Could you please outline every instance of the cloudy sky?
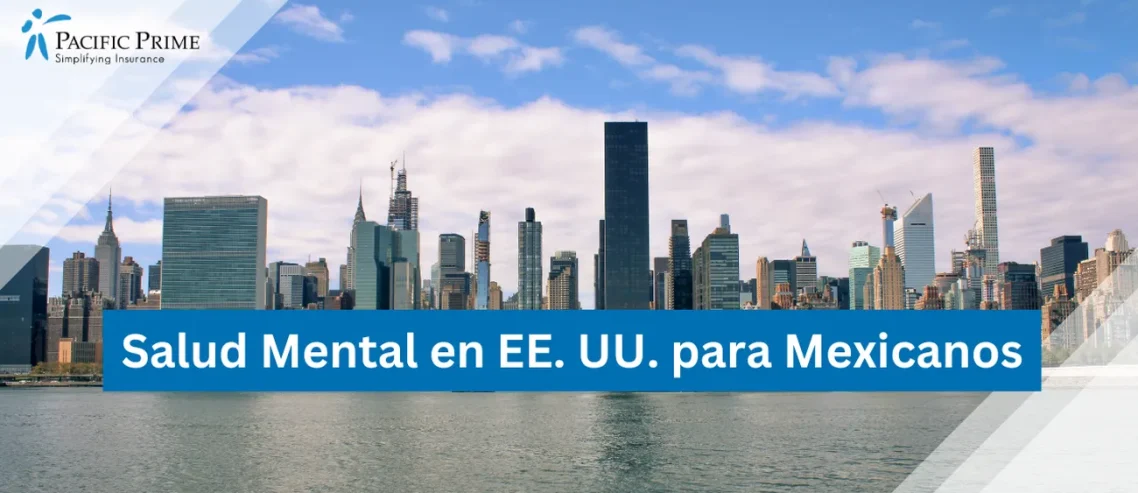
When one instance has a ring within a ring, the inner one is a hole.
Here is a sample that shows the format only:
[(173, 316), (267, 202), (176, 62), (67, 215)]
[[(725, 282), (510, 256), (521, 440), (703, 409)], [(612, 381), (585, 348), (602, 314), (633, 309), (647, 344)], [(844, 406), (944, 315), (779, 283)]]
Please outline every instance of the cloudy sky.
[[(1064, 0), (999, 4), (991, 2), (886, 2), (869, 8), (838, 1), (780, 2), (706, 2), (695, 8), (685, 2), (547, 2), (460, 0), (435, 3), (342, 1), (286, 4), (111, 181), (115, 196), (115, 227), (126, 254), (147, 265), (160, 258), (162, 197), (237, 193), (265, 196), (269, 204), (269, 259), (299, 262), (325, 256), (333, 267), (343, 263), (359, 187), (369, 219), (385, 219), (390, 162), (406, 153), (410, 188), (419, 199), (424, 274), (436, 259), (438, 233), (471, 234), (481, 209), (492, 211), (492, 278), (513, 293), (517, 284), (517, 223), (532, 206), (543, 223), (545, 263), (555, 250), (575, 250), (581, 260), (581, 303), (591, 308), (598, 219), (603, 217), (603, 121), (637, 119), (649, 122), (652, 256), (666, 256), (669, 220), (687, 218), (696, 244), (728, 213), (741, 244), (741, 279), (753, 278), (756, 257), (791, 258), (806, 238), (823, 275), (845, 275), (851, 241), (880, 242), (879, 194), (903, 211), (918, 195), (934, 194), (937, 270), (944, 270), (973, 222), (972, 153), (977, 145), (996, 148), (1001, 260), (1035, 262), (1051, 237), (1080, 233), (1095, 249), (1112, 229), (1137, 232), (1138, 193), (1138, 1)], [(52, 242), (51, 293), (59, 293), (61, 260), (77, 250), (92, 254), (106, 208), (106, 188)]]

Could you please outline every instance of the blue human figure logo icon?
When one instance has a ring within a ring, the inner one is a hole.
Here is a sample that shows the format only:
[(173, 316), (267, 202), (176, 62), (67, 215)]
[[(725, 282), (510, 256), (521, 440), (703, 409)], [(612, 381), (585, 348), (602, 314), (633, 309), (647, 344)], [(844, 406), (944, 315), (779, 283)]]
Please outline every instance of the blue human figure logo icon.
[[(22, 33), (30, 33), (26, 49), (25, 55), (25, 59), (29, 59), (37, 49), (43, 58), (47, 61), (48, 57), (46, 42), (44, 35), (39, 32), (30, 34), (34, 26), (33, 20), (27, 20), (23, 25), (21, 29)], [(60, 14), (51, 17), (44, 21), (40, 25), (44, 25), (56, 22), (71, 20), (69, 15)], [(37, 8), (32, 13), (32, 17), (36, 20), (42, 19), (43, 15), (42, 10)]]

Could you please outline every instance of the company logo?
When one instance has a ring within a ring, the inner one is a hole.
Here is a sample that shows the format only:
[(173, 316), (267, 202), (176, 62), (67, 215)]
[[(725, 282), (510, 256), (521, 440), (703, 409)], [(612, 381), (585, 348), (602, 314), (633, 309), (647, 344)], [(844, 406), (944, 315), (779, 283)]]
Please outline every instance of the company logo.
[[(48, 60), (48, 56), (47, 47), (44, 35), (40, 32), (31, 33), (36, 21), (39, 21), (43, 16), (42, 10), (37, 8), (32, 13), (33, 19), (26, 20), (21, 29), (22, 33), (29, 34), (25, 55), (26, 60), (31, 58), (34, 52), (38, 51), (44, 60)], [(72, 20), (70, 16), (63, 14), (59, 14), (51, 17), (41, 23), (40, 26), (56, 22)]]

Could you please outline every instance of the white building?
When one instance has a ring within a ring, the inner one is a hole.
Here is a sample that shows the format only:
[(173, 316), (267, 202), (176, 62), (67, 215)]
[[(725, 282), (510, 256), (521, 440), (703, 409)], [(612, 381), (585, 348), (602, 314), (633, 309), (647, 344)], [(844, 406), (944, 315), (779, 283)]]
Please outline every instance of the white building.
[(902, 216), (895, 234), (896, 249), (905, 269), (905, 288), (922, 292), (924, 287), (932, 283), (936, 273), (935, 266), (933, 199), (931, 194), (926, 194), (914, 202)]

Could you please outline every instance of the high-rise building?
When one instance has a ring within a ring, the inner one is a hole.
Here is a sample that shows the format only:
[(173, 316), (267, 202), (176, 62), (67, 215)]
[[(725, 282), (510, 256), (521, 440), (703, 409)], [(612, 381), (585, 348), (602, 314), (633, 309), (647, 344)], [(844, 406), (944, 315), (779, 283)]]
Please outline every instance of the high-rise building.
[(774, 291), (773, 274), (770, 261), (765, 257), (759, 257), (756, 263), (756, 271), (755, 304), (758, 309), (770, 309)]
[(671, 220), (671, 234), (669, 239), (668, 280), (666, 308), (676, 310), (691, 310), (693, 306), (693, 290), (692, 253), (690, 249), (690, 241), (687, 220)]
[(329, 268), (326, 259), (322, 257), (314, 262), (310, 261), (305, 264), (305, 272), (315, 277), (316, 281), (316, 297), (321, 298), (326, 297), (329, 290)]
[(652, 280), (653, 278), (652, 289), (653, 295), (652, 299), (653, 305), (653, 309), (660, 310), (667, 309), (667, 286), (669, 257), (655, 257), (653, 261)]
[(503, 293), (498, 283), (491, 281), (490, 286), (489, 305), (488, 309), (493, 310), (503, 310)]
[(102, 297), (100, 292), (87, 292), (56, 298), (50, 298), (48, 306), (48, 317), (45, 350), (46, 348), (46, 363), (60, 363), (60, 342), (65, 339), (71, 339), (76, 342), (89, 343), (97, 348), (97, 355), (91, 362), (101, 362), (101, 351), (103, 340), (103, 311), (113, 308), (113, 301)]
[(448, 233), (439, 235), (439, 266), (441, 275), (466, 272), (465, 257), (466, 259), (466, 247), (465, 239), (462, 235)]
[(932, 194), (925, 194), (916, 200), (900, 218), (900, 225), (896, 232), (896, 251), (904, 266), (905, 274), (906, 288), (922, 292), (924, 287), (932, 283), (935, 273), (934, 215)]
[(1080, 262), (1089, 259), (1089, 246), (1079, 235), (1066, 235), (1052, 239), (1050, 246), (1045, 247), (1040, 250), (1041, 260), (1041, 293), (1048, 296), (1055, 294), (1054, 286), (1058, 284), (1064, 284), (1064, 293), (1075, 293), (1075, 274)]
[(267, 200), (258, 196), (165, 198), (164, 205), (162, 252), (162, 309), (263, 309), (265, 304)]
[(117, 291), (119, 295), (116, 301), (119, 308), (122, 309), (129, 305), (136, 304), (145, 297), (142, 288), (143, 267), (130, 256), (124, 257), (120, 267), (119, 284)]
[(379, 224), (373, 221), (366, 221), (358, 225), (356, 238), (353, 281), (354, 285), (354, 310), (382, 310), (391, 309), (391, 272), (395, 256), (394, 249), (395, 244), (393, 231), (388, 226)]
[(707, 265), (706, 267), (706, 257), (703, 251), (703, 247), (701, 246), (695, 249), (692, 254), (692, 272), (693, 310), (700, 310), (707, 309), (709, 301), (705, 296), (708, 294), (705, 286)]
[(442, 277), (440, 264), (437, 260), (431, 267), (430, 295), (429, 304), (431, 309), (440, 309), (440, 299), (441, 279)]
[(91, 257), (86, 257), (84, 253), (78, 251), (73, 253), (72, 257), (63, 261), (63, 283), (62, 292), (65, 296), (75, 293), (85, 293), (98, 290), (99, 276), (99, 265), (96, 259)]
[(162, 261), (158, 259), (157, 263), (148, 267), (148, 292), (161, 291), (161, 273)]
[[(788, 283), (793, 299), (796, 292), (797, 294), (797, 280), (796, 265), (793, 260), (771, 260), (772, 282), (776, 287), (776, 291), (778, 283)], [(786, 306), (781, 308), (788, 309)]]
[(362, 223), (367, 221), (362, 202), (362, 183), (361, 186), (357, 206), (353, 220), (349, 243), (347, 250), (347, 262), (345, 271), (340, 280), (341, 291), (345, 292), (354, 289), (354, 278), (356, 269), (355, 264), (355, 245), (357, 244), (358, 228)]
[(999, 261), (999, 250), (998, 233), (996, 180), (994, 150), (990, 147), (978, 147), (974, 153), (974, 200), (976, 231), (983, 247), (987, 250), (986, 257), (985, 271), (991, 273), (997, 272)]
[(873, 309), (873, 303), (867, 303), (864, 288), (866, 281), (872, 277), (873, 270), (879, 262), (881, 254), (879, 248), (871, 245), (865, 241), (855, 241), (851, 247), (849, 255), (849, 277), (851, 290), (850, 310), (860, 310)]
[(578, 260), (575, 251), (557, 251), (550, 259), (550, 270), (548, 280), (549, 285), (548, 298), (549, 309), (560, 310), (574, 310), (580, 308), (579, 294), (579, 275)]
[(273, 309), (300, 309), (304, 307), (304, 268), (298, 264), (286, 262), (275, 262), (269, 265), (270, 284), (272, 284), (275, 299)]
[(706, 237), (700, 248), (697, 249), (697, 257), (693, 259), (693, 274), (694, 283), (698, 290), (695, 294), (698, 309), (719, 310), (740, 310), (739, 277), (739, 248), (738, 235), (730, 232), (730, 228), (721, 226)]
[(418, 198), (413, 197), (408, 188), (405, 155), (401, 167), (396, 178), (396, 186), (389, 203), (388, 222), (388, 228), (399, 231), (418, 231)]
[(1000, 284), (998, 290), (999, 306), (1005, 310), (1039, 310), (1041, 306), (1041, 298), (1034, 265), (1011, 262), (1005, 262), (1000, 264), (998, 268)]
[(341, 294), (348, 291), (347, 287), (348, 275), (348, 264), (340, 264), (338, 272), (339, 272), (338, 283), (339, 288), (338, 290)]
[(646, 122), (606, 122), (604, 127), (605, 141), (605, 179), (604, 184), (605, 210), (604, 287), (605, 299), (604, 308), (610, 310), (648, 309), (647, 295), (650, 291), (649, 214), (649, 177), (648, 128)]
[(873, 288), (872, 293), (875, 310), (904, 310), (906, 306), (906, 298), (904, 280), (904, 268), (895, 252), (895, 248), (892, 242), (894, 238), (893, 224), (897, 217), (896, 209), (885, 205), (881, 211), (883, 219), (883, 238), (885, 242), (884, 250), (873, 273)]
[(477, 281), (475, 309), (484, 310), (489, 309), (490, 279), (490, 211), (480, 211), (475, 248), (476, 277)]
[(439, 309), (444, 310), (465, 310), (469, 308), (468, 303), (469, 296), (471, 289), (471, 277), (470, 273), (464, 272), (450, 272), (442, 274), (439, 292)]
[(955, 249), (951, 251), (951, 256), (952, 272), (960, 276), (965, 276), (965, 265), (967, 258), (967, 251), (959, 251)]
[(392, 243), (391, 253), (390, 290), (391, 294), (390, 307), (397, 310), (417, 309), (421, 303), (422, 282), (420, 268), (421, 263), (419, 230), (409, 229), (389, 229)]
[(818, 292), (818, 281), (817, 258), (811, 254), (805, 239), (803, 238), (800, 255), (794, 259), (796, 273), (797, 289), (806, 293)]
[(518, 254), (519, 310), (541, 310), (543, 289), (542, 284), (543, 271), (542, 266), (542, 223), (535, 220), (535, 212), (533, 208), (527, 208), (525, 212), (525, 220), (518, 223)]
[(1077, 305), (1067, 295), (1065, 283), (1054, 283), (1052, 295), (1048, 297), (1047, 302), (1041, 307), (1042, 317), (1041, 336), (1044, 347), (1050, 348), (1057, 347), (1076, 348), (1083, 340), (1077, 330), (1065, 330), (1055, 334), (1066, 319), (1076, 311)]
[(605, 222), (603, 219), (599, 221), (599, 240), (598, 253), (594, 255), (594, 309), (599, 310), (604, 310), (604, 294), (605, 290), (604, 281), (604, 275), (605, 269), (604, 265), (605, 249)]
[(772, 309), (790, 310), (794, 308), (795, 300), (790, 283), (786, 282), (780, 282), (775, 284), (775, 294), (772, 301)]
[(111, 202), (111, 197), (109, 194), (105, 226), (97, 241), (95, 249), (95, 257), (99, 264), (99, 292), (103, 294), (105, 298), (117, 299), (118, 293), (120, 264), (122, 257), (122, 253), (118, 239), (113, 229), (113, 218)]
[(0, 279), (8, 281), (0, 287), (0, 373), (26, 372), (45, 359), (46, 342), (49, 259), (49, 251), (47, 247), (26, 245), (0, 245)]

